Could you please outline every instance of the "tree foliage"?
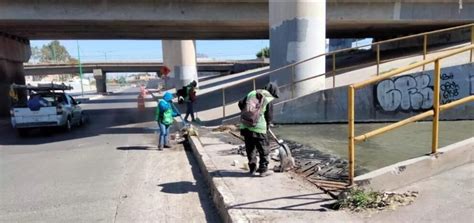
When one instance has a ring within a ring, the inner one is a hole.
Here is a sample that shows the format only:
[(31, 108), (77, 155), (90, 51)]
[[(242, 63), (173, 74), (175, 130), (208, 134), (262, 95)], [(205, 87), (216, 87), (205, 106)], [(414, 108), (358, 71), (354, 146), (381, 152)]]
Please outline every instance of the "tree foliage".
[[(62, 45), (60, 43), (58, 40), (54, 40), (47, 44), (42, 46), (42, 47), (39, 52), (34, 52), (32, 48), (33, 59), (34, 58), (39, 58), (40, 63), (77, 63), (77, 60), (71, 57), (69, 53), (66, 48)], [(39, 50), (36, 47), (35, 51)]]
[(270, 51), (269, 47), (266, 47), (262, 48), (258, 53), (257, 51), (256, 57), (259, 58), (269, 58), (270, 56)]

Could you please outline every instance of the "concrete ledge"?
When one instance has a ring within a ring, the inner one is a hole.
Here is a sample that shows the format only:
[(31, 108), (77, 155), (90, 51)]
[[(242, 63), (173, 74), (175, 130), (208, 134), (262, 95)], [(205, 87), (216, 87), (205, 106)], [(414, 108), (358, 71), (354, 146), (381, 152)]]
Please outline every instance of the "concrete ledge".
[(215, 177), (220, 175), (218, 168), (214, 164), (210, 157), (206, 153), (198, 137), (194, 136), (190, 136), (188, 140), (192, 149), (192, 151), (198, 163), (205, 180), (209, 187), (213, 201), (220, 215), (223, 222), (251, 222), (240, 210), (236, 209), (229, 210), (229, 208), (234, 201), (234, 199), (230, 189), (225, 183), (222, 177)]
[(473, 162), (474, 142), (474, 137), (465, 140), (439, 149), (439, 153), (435, 155), (428, 155), (400, 162), (393, 165), (382, 168), (360, 176), (355, 178), (355, 184), (359, 186), (376, 190), (393, 190), (435, 175), (450, 169), (469, 163)]

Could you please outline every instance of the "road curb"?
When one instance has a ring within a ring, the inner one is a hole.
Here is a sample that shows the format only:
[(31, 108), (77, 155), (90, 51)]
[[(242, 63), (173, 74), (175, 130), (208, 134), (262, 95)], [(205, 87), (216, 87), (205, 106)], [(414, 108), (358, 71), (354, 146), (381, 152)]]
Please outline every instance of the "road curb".
[(189, 136), (188, 140), (191, 146), (193, 154), (205, 179), (206, 182), (209, 187), (213, 202), (218, 211), (222, 221), (227, 223), (236, 222), (250, 222), (250, 220), (241, 210), (237, 209), (231, 209), (233, 203), (234, 203), (235, 199), (230, 189), (224, 181), (222, 176), (212, 160), (205, 151), (198, 137), (194, 136)]

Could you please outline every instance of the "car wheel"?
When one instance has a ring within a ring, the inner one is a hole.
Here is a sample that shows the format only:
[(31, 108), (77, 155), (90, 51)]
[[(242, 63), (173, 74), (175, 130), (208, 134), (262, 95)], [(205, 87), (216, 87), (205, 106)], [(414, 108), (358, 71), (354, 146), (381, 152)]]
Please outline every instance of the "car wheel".
[(68, 132), (71, 131), (72, 127), (72, 124), (70, 118), (68, 118), (64, 126), (63, 127), (64, 130)]
[(87, 117), (86, 114), (82, 113), (81, 114), (80, 121), (79, 122), (79, 126), (80, 126), (84, 125), (87, 121)]

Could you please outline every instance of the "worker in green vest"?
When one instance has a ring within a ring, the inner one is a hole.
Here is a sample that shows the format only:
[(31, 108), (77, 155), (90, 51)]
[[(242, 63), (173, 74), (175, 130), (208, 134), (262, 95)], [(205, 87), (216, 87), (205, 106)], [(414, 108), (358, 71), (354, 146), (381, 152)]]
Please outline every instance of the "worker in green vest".
[[(271, 173), (268, 171), (269, 157), (270, 150), (268, 149), (269, 144), (267, 134), (268, 128), (272, 122), (273, 104), (273, 100), (279, 97), (279, 93), (278, 86), (274, 83), (269, 83), (264, 89), (251, 91), (246, 97), (239, 101), (238, 105), (241, 111), (241, 126), (240, 124), (241, 134), (244, 138), (248, 161), (250, 174), (255, 175), (257, 171), (262, 176), (267, 176)], [(257, 151), (259, 155), (259, 165), (257, 170)]]
[(163, 97), (163, 98), (158, 101), (158, 105), (156, 109), (155, 115), (155, 119), (159, 125), (160, 133), (158, 140), (158, 150), (163, 150), (163, 148), (172, 148), (168, 143), (169, 128), (174, 123), (174, 117), (181, 115), (178, 111), (176, 111), (174, 106), (172, 106), (172, 101), (173, 97), (171, 93), (166, 92)]

